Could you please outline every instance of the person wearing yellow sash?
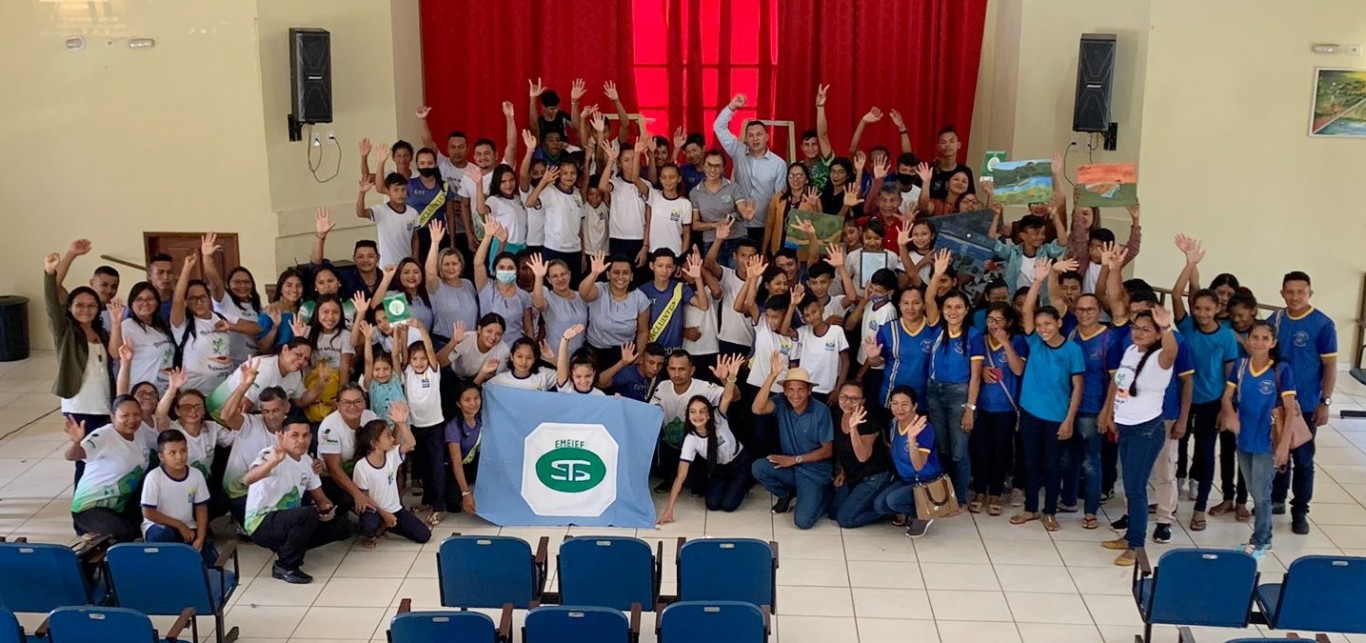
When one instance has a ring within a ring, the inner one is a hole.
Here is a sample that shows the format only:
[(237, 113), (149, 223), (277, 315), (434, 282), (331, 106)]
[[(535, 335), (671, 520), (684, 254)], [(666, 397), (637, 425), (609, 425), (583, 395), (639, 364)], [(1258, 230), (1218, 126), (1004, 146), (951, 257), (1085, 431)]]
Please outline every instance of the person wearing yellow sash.
[(702, 311), (708, 310), (709, 300), (702, 293), (705, 287), (701, 277), (701, 256), (695, 253), (690, 256), (686, 266), (682, 270), (682, 274), (692, 285), (674, 277), (678, 269), (677, 257), (673, 251), (667, 248), (659, 248), (651, 253), (650, 267), (653, 273), (653, 281), (641, 285), (639, 289), (650, 301), (649, 341), (657, 342), (669, 350), (682, 347), (685, 316), (683, 306), (691, 305)]

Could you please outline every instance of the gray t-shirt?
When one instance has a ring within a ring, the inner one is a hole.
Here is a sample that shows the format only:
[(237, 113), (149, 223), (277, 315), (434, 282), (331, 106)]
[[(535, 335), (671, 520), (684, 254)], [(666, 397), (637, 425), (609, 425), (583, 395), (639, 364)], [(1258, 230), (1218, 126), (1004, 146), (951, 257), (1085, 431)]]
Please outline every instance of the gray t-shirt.
[(600, 348), (611, 348), (635, 340), (638, 320), (640, 314), (649, 310), (651, 305), (649, 298), (638, 290), (632, 289), (624, 301), (614, 299), (607, 284), (596, 283), (599, 294), (597, 299), (588, 304), (589, 322), (586, 335), (588, 343), (592, 346)]
[(450, 357), (449, 369), (457, 375), (466, 378), (472, 378), (477, 375), (485, 361), (491, 359), (499, 361), (499, 372), (506, 370), (507, 366), (507, 359), (510, 353), (509, 345), (499, 341), (486, 352), (480, 351), (477, 342), (477, 331), (470, 331), (458, 346), (454, 350)]
[(467, 332), (474, 332), (480, 313), (478, 298), (473, 286), (469, 281), (462, 279), (458, 288), (441, 281), (435, 291), (430, 294), (435, 320), (431, 329), (433, 334), (449, 337), (453, 332), (453, 325), (457, 322), (463, 322)]
[[(544, 295), (548, 305), (542, 314), (545, 324), (547, 341), (551, 342), (552, 349), (559, 351), (559, 339), (567, 329), (576, 324), (588, 325), (588, 306), (577, 291), (572, 291), (572, 296), (568, 299), (548, 291)], [(585, 341), (585, 333), (581, 333), (569, 341), (569, 349), (571, 353), (582, 347)]]
[(503, 317), (506, 325), (503, 337), (503, 343), (510, 345), (525, 334), (523, 315), (524, 311), (532, 307), (531, 294), (517, 288), (513, 297), (504, 297), (492, 280), (479, 293), (479, 302), (480, 310), (486, 313), (497, 313)]
[[(719, 223), (730, 215), (740, 219), (735, 203), (743, 198), (736, 183), (723, 179), (723, 186), (714, 193), (707, 189), (705, 181), (690, 191), (689, 197), (693, 207), (699, 214), (702, 221), (709, 223)], [(734, 225), (728, 239), (735, 239), (745, 236), (744, 225)], [(715, 228), (702, 231), (704, 243), (711, 244), (715, 239), (717, 234)]]

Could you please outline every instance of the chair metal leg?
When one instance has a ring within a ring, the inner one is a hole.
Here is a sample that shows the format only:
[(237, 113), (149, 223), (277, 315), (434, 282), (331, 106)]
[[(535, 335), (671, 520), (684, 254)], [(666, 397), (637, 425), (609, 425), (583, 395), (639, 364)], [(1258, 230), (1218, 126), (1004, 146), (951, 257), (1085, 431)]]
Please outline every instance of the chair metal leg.
[[(233, 643), (238, 638), (239, 632), (239, 628), (234, 626), (228, 631), (224, 632), (224, 618), (221, 610), (214, 615), (215, 621), (215, 630), (217, 643)], [(196, 634), (196, 641), (199, 639)]]

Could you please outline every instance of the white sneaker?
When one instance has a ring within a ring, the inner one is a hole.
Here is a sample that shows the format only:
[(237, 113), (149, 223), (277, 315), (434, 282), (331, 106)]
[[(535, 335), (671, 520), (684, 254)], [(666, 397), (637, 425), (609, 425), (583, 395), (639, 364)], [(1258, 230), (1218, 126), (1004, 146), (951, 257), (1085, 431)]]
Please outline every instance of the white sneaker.
[(1188, 500), (1195, 501), (1198, 497), (1198, 481), (1192, 478), (1188, 480), (1189, 487), (1187, 495)]

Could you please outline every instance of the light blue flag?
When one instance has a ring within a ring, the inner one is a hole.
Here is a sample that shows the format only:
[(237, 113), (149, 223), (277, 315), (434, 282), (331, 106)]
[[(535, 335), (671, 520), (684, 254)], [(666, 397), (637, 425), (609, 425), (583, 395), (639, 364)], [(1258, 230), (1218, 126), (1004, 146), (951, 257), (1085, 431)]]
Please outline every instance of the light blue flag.
[(571, 525), (634, 528), (653, 528), (656, 514), (647, 479), (663, 417), (661, 408), (628, 399), (593, 395), (572, 395), (490, 386), (483, 389), (483, 427), (478, 480), (474, 492), (479, 516), (499, 526), (550, 526)]

